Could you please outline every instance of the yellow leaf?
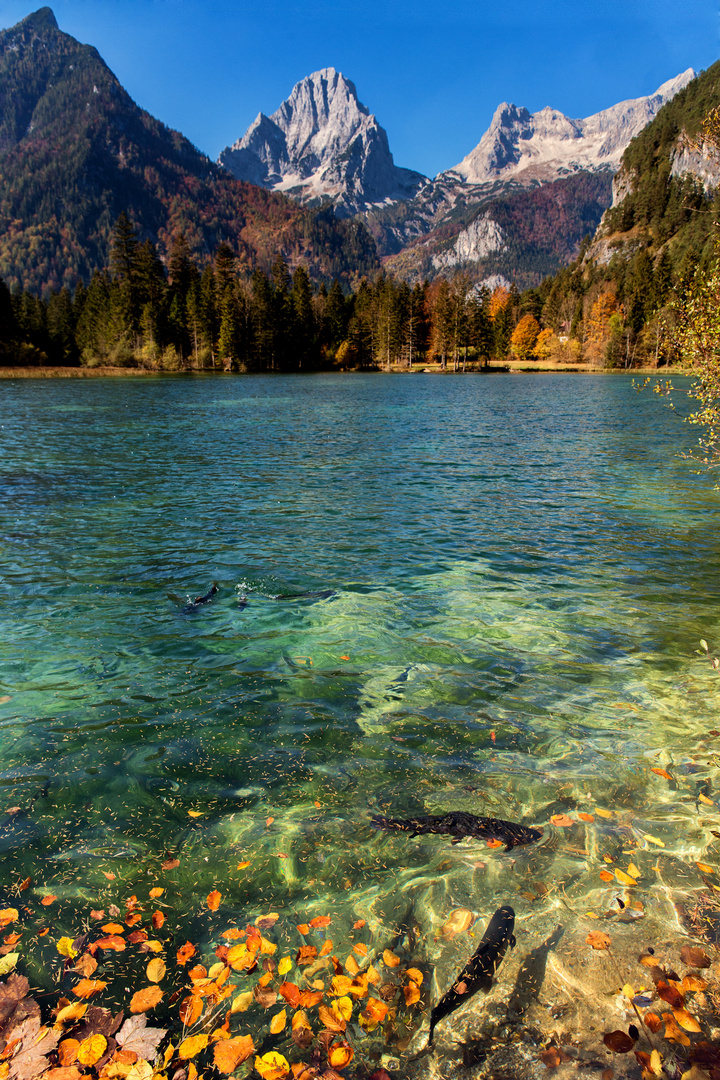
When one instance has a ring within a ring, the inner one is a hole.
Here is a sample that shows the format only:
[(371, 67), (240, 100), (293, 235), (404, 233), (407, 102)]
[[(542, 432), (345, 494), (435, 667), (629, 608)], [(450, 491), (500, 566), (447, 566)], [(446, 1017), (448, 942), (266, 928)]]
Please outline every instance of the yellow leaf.
[(625, 984), (622, 989), (622, 992), (631, 1002), (634, 998), (636, 993), (632, 986), (628, 984)]
[(150, 898), (156, 899), (161, 896), (165, 892), (164, 888), (159, 887), (155, 887), (150, 890), (149, 894)]
[(328, 1058), (330, 1066), (334, 1069), (340, 1069), (344, 1068), (353, 1060), (354, 1052), (347, 1044), (331, 1046), (329, 1051)]
[(594, 812), (601, 817), (606, 818), (604, 819), (609, 819), (613, 817), (613, 813), (600, 808), (596, 807)]
[(237, 869), (243, 869), (249, 866), (250, 865), (250, 861), (242, 861), (237, 865)]
[(56, 947), (60, 954), (69, 958), (75, 958), (78, 954), (77, 950), (74, 949), (72, 944), (73, 939), (67, 937), (63, 937), (58, 940)]
[(422, 985), (424, 976), (420, 970), (416, 968), (410, 968), (406, 970), (406, 975), (419, 986)]
[(278, 946), (261, 936), (260, 952), (267, 955), (273, 955), (277, 950)]
[(634, 878), (640, 878), (640, 870), (636, 867), (634, 863), (630, 862), (628, 865), (628, 873)]
[(712, 868), (706, 864), (697, 861), (696, 865), (699, 870), (703, 873), (709, 874), (713, 874), (714, 872), (713, 868)]
[(19, 916), (18, 910), (14, 908), (8, 908), (0, 910), (0, 928), (4, 928), (12, 922), (16, 921)]
[(651, 1054), (650, 1067), (656, 1076), (662, 1076), (662, 1058), (658, 1050), (654, 1049)]
[(289, 1065), (286, 1059), (280, 1054), (274, 1051), (271, 1051), (261, 1057), (255, 1057), (255, 1068), (260, 1075), (265, 1080), (284, 1080), (290, 1071)]
[(616, 869), (615, 874), (616, 879), (622, 884), (629, 886), (633, 886), (637, 883), (635, 879), (631, 877), (622, 870)]
[(673, 1014), (679, 1025), (686, 1030), (691, 1032), (698, 1033), (702, 1030), (696, 1019), (683, 1008), (673, 1009)]
[(346, 1021), (350, 1020), (352, 1013), (352, 999), (346, 995), (335, 999), (332, 1004), (332, 1008), (336, 1015), (340, 1017)]
[(103, 1057), (107, 1047), (107, 1039), (101, 1034), (93, 1034), (80, 1043), (77, 1056), (77, 1060), (84, 1065), (92, 1066)]
[(194, 1057), (208, 1046), (209, 1038), (208, 1033), (189, 1037), (182, 1041), (178, 1049), (178, 1056), (182, 1059), (187, 1060)]
[(400, 960), (393, 952), (388, 949), (383, 951), (383, 960), (385, 964), (389, 967), (394, 967), (399, 966)]
[(88, 1006), (77, 1001), (60, 1009), (55, 1020), (55, 1025), (56, 1029), (66, 1022), (81, 1019), (87, 1010)]
[(287, 1022), (287, 1013), (285, 1009), (283, 1009), (278, 1013), (274, 1015), (270, 1022), (270, 1032), (275, 1035), (284, 1030)]
[(285, 957), (280, 960), (278, 967), (278, 975), (283, 976), (289, 972), (292, 968), (293, 964), (291, 958)]
[(698, 800), (704, 804), (711, 806), (715, 805), (713, 801), (703, 794), (698, 794)]
[(191, 810), (189, 811), (188, 812), (189, 816), (196, 818), (203, 816), (203, 812), (195, 811)]
[(148, 963), (146, 970), (146, 974), (149, 981), (153, 983), (158, 983), (164, 978), (166, 971), (166, 966), (162, 959), (155, 957)]
[(665, 843), (658, 838), (650, 834), (644, 834), (644, 839), (660, 847), (665, 847)]
[(243, 993), (234, 998), (231, 1007), (231, 1013), (242, 1012), (246, 1011), (251, 1005), (254, 999), (252, 991)]

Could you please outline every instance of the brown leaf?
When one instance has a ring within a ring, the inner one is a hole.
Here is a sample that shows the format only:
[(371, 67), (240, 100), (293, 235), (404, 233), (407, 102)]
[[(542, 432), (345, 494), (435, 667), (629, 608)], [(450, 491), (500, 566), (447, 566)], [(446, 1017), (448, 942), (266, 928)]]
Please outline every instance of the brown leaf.
[(660, 1017), (653, 1012), (646, 1012), (643, 1017), (645, 1024), (652, 1033), (655, 1033), (659, 1031), (662, 1025), (662, 1021)]
[(161, 863), (161, 868), (166, 871), (174, 869), (180, 865), (180, 860), (176, 858), (171, 858)]
[(15, 1050), (9, 1064), (8, 1080), (37, 1080), (50, 1066), (46, 1055), (55, 1050), (60, 1037), (59, 1033), (51, 1029), (41, 1028), (39, 1017), (33, 1016), (26, 1020), (13, 1030), (12, 1037), (17, 1040)]
[(310, 964), (317, 958), (318, 950), (313, 946), (301, 946), (296, 956), (295, 961), (296, 965), (305, 965)]
[(215, 1067), (221, 1072), (230, 1074), (253, 1053), (255, 1049), (252, 1037), (247, 1035), (216, 1042), (213, 1049)]
[(272, 1006), (276, 1003), (278, 995), (275, 991), (267, 988), (256, 985), (253, 991), (253, 995), (255, 999), (262, 1007), (266, 1009)]
[(710, 966), (711, 961), (707, 954), (701, 948), (687, 945), (681, 948), (680, 957), (683, 963), (690, 967), (701, 968), (706, 968)]
[(85, 952), (77, 961), (73, 970), (74, 970), (85, 977), (88, 978), (94, 973), (98, 966), (97, 962), (89, 952)]
[(552, 1069), (569, 1060), (568, 1056), (556, 1046), (550, 1046), (540, 1052), (539, 1058), (547, 1068)]
[(130, 1011), (133, 1013), (143, 1013), (155, 1007), (163, 999), (163, 991), (157, 986), (151, 986), (138, 991), (134, 994), (130, 1002)]
[(661, 999), (671, 1005), (673, 1009), (681, 1009), (684, 1003), (684, 998), (675, 987), (664, 981), (659, 981), (656, 988), (658, 995)]
[(148, 1027), (146, 1015), (136, 1015), (127, 1018), (115, 1037), (118, 1043), (125, 1051), (135, 1053), (139, 1059), (152, 1060), (160, 1043), (167, 1033), (166, 1029)]
[(627, 1053), (634, 1048), (635, 1042), (627, 1033), (621, 1030), (616, 1030), (603, 1034), (603, 1042), (609, 1049), (615, 1053), (622, 1054)]

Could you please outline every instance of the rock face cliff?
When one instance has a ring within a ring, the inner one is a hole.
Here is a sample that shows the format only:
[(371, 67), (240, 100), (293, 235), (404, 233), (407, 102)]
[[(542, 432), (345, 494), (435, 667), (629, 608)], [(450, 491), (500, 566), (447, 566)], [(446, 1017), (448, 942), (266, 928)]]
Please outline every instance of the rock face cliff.
[(219, 162), (236, 177), (276, 191), (282, 191), (306, 203), (333, 202), (339, 217), (355, 214), (374, 204), (410, 198), (427, 180), (421, 174), (395, 166), (385, 131), (359, 100), (355, 85), (332, 67), (314, 73), (296, 84), (289, 98), (269, 117), (260, 113), (243, 137), (221, 152)]

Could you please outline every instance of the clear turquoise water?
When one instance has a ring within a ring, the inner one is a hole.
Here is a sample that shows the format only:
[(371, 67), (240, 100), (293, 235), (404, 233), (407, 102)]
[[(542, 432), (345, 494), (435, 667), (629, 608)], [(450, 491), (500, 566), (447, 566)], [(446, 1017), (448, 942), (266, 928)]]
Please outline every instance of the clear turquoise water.
[[(653, 395), (637, 395), (625, 376), (344, 376), (2, 381), (0, 483), (2, 491), (0, 745), (2, 808), (22, 807), (0, 836), (3, 881), (34, 879), (29, 897), (52, 891), (64, 906), (52, 908), (54, 934), (70, 928), (77, 912), (162, 882), (170, 902), (187, 913), (186, 935), (211, 934), (203, 899), (213, 887), (223, 893), (222, 919), (253, 919), (266, 908), (302, 918), (332, 912), (338, 935), (363, 917), (374, 940), (390, 939), (409, 907), (430, 941), (451, 908), (465, 905), (483, 918), (508, 896), (523, 915), (523, 876), (562, 879), (586, 907), (598, 901), (601, 820), (570, 832), (548, 825), (550, 815), (605, 808), (634, 832), (640, 863), (658, 855), (642, 834), (656, 835), (682, 867), (702, 856), (716, 811), (696, 806), (697, 783), (713, 777), (712, 730), (718, 726), (718, 676), (696, 651), (700, 638), (719, 644), (720, 543), (717, 491), (677, 454), (694, 435)], [(455, 808), (542, 825), (554, 844), (514, 852), (518, 877), (507, 883), (508, 856), (473, 844), (375, 833), (366, 823), (372, 810), (402, 816)], [(182, 606), (216, 582), (214, 601), (187, 613)], [(168, 855), (181, 859), (177, 871), (159, 870)], [(650, 770), (669, 768), (671, 783)]]

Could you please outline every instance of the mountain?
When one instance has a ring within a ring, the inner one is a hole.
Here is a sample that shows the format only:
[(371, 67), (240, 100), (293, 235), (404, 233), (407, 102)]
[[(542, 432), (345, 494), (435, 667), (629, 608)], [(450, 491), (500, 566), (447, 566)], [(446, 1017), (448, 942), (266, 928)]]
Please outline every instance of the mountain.
[(457, 165), (440, 176), (450, 179), (459, 178), (467, 184), (478, 185), (511, 178), (527, 184), (551, 181), (569, 173), (584, 170), (617, 169), (626, 146), (653, 118), (664, 104), (671, 99), (696, 76), (692, 68), (661, 85), (652, 95), (622, 102), (584, 119), (574, 120), (548, 106), (533, 114), (510, 103), (502, 103), (497, 109), (490, 126), (476, 147)]
[(331, 201), (339, 217), (355, 214), (374, 204), (410, 198), (427, 179), (417, 172), (397, 167), (390, 151), (386, 132), (358, 98), (355, 85), (331, 67), (313, 73), (296, 84), (289, 98), (269, 117), (261, 112), (242, 138), (221, 152), (218, 161), (237, 178), (288, 194), (304, 203), (315, 204)]
[(279, 194), (239, 181), (211, 161), (178, 132), (171, 130), (136, 105), (95, 50), (60, 31), (52, 11), (46, 6), (0, 34), (0, 274), (11, 287), (45, 291), (75, 284), (107, 264), (113, 225), (122, 211), (128, 213), (143, 237), (154, 240), (165, 260), (175, 239), (184, 231), (192, 257), (206, 262), (222, 240), (238, 254), (240, 267), (269, 269), (278, 251), (292, 264), (303, 261), (316, 277), (350, 277), (373, 270), (378, 264), (373, 241), (361, 223), (339, 221), (331, 214), (312, 211)]
[(367, 213), (364, 217), (388, 266), (413, 281), (462, 267), (478, 280), (499, 275), (522, 286), (536, 285), (543, 275), (552, 273), (576, 255), (583, 237), (594, 232), (611, 201), (611, 179), (628, 144), (674, 96), (693, 81), (696, 73), (691, 68), (664, 84), (652, 95), (622, 102), (585, 119), (573, 120), (548, 107), (534, 114), (506, 102), (498, 107), (490, 126), (476, 147), (455, 167), (444, 172), (404, 204)]

